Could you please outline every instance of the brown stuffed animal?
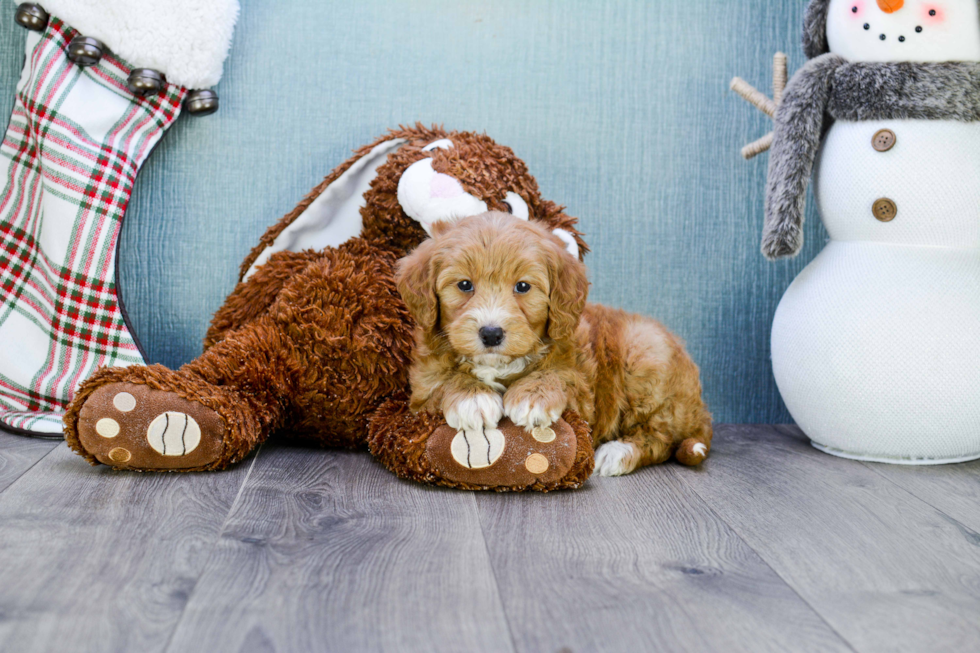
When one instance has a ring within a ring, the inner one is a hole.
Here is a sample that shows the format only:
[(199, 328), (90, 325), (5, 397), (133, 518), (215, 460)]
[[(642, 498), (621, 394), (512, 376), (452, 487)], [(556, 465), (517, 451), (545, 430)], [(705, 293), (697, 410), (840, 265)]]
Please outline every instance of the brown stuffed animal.
[(512, 423), (501, 423), (508, 449), (490, 466), (461, 467), (448, 453), (455, 433), (440, 416), (408, 410), (408, 392), (414, 324), (396, 288), (396, 262), (424, 241), (434, 222), (494, 210), (545, 223), (577, 256), (587, 251), (574, 219), (540, 196), (536, 182), (513, 151), (480, 134), (416, 127), (396, 130), (359, 150), (325, 179), (295, 209), (267, 231), (241, 266), (240, 282), (216, 314), (205, 338), (203, 355), (176, 371), (158, 365), (102, 369), (82, 385), (64, 417), (68, 445), (91, 462), (140, 471), (218, 470), (239, 461), (274, 432), (328, 446), (369, 449), (387, 467), (404, 478), (467, 489), (540, 490), (577, 487), (590, 475), (594, 462), (588, 425), (572, 412), (556, 425), (556, 440), (543, 444)]

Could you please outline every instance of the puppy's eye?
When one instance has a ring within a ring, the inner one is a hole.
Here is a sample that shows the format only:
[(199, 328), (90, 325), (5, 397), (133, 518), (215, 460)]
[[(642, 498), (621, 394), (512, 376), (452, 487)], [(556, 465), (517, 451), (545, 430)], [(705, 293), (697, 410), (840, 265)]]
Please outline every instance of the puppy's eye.
[(473, 285), (471, 281), (467, 280), (463, 280), (457, 283), (458, 289), (462, 291), (467, 293), (473, 291)]
[(529, 292), (532, 286), (526, 282), (522, 281), (515, 284), (515, 292), (519, 294), (525, 294)]

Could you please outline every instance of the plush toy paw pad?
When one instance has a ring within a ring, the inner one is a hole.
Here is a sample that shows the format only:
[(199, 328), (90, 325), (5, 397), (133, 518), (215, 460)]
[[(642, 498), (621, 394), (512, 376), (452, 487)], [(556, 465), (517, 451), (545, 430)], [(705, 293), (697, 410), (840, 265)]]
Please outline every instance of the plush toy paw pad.
[(120, 427), (117, 421), (111, 418), (103, 418), (97, 421), (95, 426), (97, 434), (106, 438), (114, 438), (120, 433)]
[(531, 474), (538, 475), (545, 473), (548, 469), (550, 465), (546, 456), (538, 453), (530, 454), (525, 461), (525, 467)]
[(461, 465), (469, 469), (483, 469), (491, 466), (500, 458), (505, 446), (505, 437), (499, 429), (486, 429), (471, 431), (459, 431), (452, 441), (450, 450), (454, 460)]
[(185, 413), (172, 411), (168, 411), (156, 417), (150, 425), (147, 431), (147, 441), (154, 450), (165, 456), (184, 456), (194, 451), (200, 443), (201, 437), (201, 430), (194, 418)]
[(113, 397), (113, 404), (116, 409), (122, 412), (130, 412), (136, 408), (136, 400), (134, 396), (127, 392), (120, 392)]
[(532, 430), (532, 437), (537, 441), (543, 443), (549, 443), (554, 441), (557, 437), (555, 431), (549, 427), (537, 427)]
[(191, 469), (204, 466), (219, 459), (223, 446), (224, 425), (217, 413), (195, 402), (184, 399), (174, 393), (129, 383), (115, 383), (99, 388), (87, 399), (80, 412), (78, 423), (78, 439), (82, 447), (102, 463), (116, 467), (151, 470)]
[(459, 431), (447, 425), (437, 428), (429, 438), (426, 446), (427, 458), (432, 469), (445, 479), (474, 486), (519, 488), (528, 487), (537, 483), (555, 483), (566, 475), (574, 463), (577, 451), (577, 440), (573, 429), (562, 419), (549, 426), (526, 430), (506, 418), (499, 423), (498, 428), (474, 431)]

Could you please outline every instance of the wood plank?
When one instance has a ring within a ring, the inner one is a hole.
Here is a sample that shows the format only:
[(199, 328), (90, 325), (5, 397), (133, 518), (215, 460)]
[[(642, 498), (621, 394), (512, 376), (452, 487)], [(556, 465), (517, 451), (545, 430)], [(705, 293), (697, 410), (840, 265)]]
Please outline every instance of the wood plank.
[(268, 447), (257, 462), (178, 627), (169, 650), (240, 651), (513, 651), (479, 524), (473, 495), (401, 482), (364, 453), (281, 447)]
[(700, 473), (667, 465), (643, 470), (625, 478), (592, 478), (582, 490), (550, 495), (477, 496), (481, 519), (516, 648), (528, 652), (565, 650), (584, 651), (828, 651), (851, 650), (714, 512), (676, 477)]
[(8, 433), (0, 429), (0, 493), (45, 456), (58, 446), (59, 441), (51, 439), (27, 437)]
[(979, 650), (980, 642), (980, 535), (861, 464), (817, 452), (797, 431), (780, 433), (773, 427), (732, 426), (719, 429), (706, 473), (679, 476), (751, 545), (776, 572), (858, 651)]
[[(913, 466), (876, 463), (863, 463), (866, 467), (899, 486), (973, 531), (980, 532), (980, 460), (960, 464)], [(778, 433), (807, 442), (805, 434), (795, 425), (781, 425), (775, 427)]]
[(868, 468), (891, 481), (974, 531), (980, 532), (980, 460), (967, 463), (935, 466), (911, 466), (864, 463)]
[(113, 471), (105, 467), (93, 467), (61, 444), (0, 496), (0, 650), (27, 653), (33, 651), (82, 650), (154, 652), (164, 649), (252, 461), (226, 472), (195, 474), (142, 474)]

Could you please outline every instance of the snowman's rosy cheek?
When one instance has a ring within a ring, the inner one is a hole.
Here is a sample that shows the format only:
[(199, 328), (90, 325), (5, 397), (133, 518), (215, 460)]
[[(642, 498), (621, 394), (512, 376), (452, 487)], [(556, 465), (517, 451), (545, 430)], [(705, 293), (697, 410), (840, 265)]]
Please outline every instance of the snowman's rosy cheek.
[(853, 0), (849, 3), (847, 3), (847, 11), (849, 16), (856, 20), (864, 17), (865, 11), (865, 4), (864, 0)]
[(925, 23), (933, 25), (944, 23), (946, 16), (943, 5), (929, 3), (923, 6), (921, 10), (922, 12), (922, 19)]

